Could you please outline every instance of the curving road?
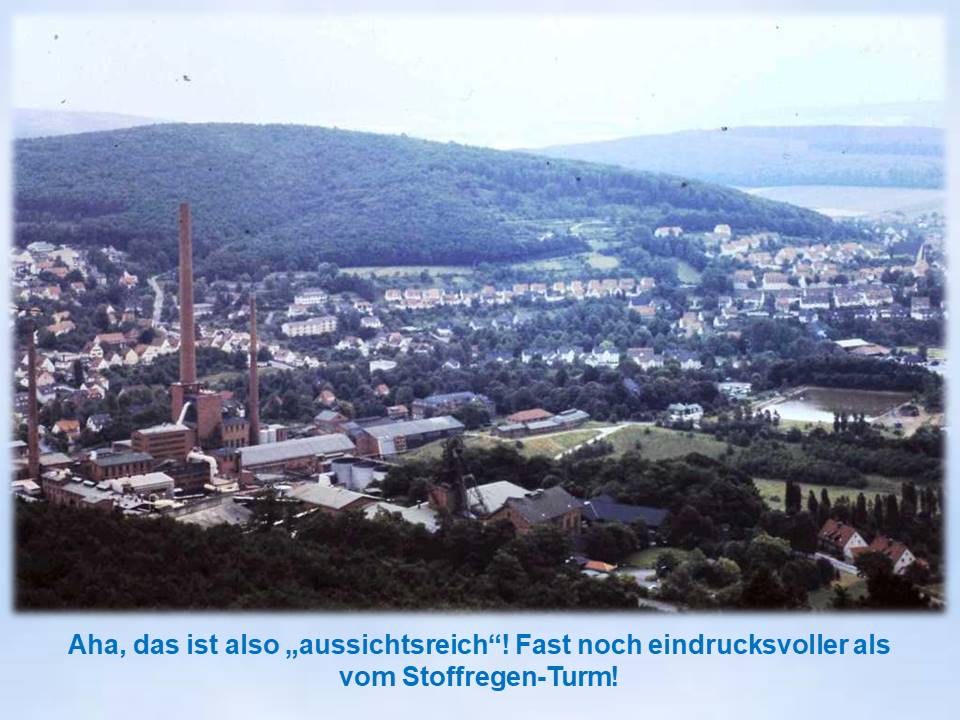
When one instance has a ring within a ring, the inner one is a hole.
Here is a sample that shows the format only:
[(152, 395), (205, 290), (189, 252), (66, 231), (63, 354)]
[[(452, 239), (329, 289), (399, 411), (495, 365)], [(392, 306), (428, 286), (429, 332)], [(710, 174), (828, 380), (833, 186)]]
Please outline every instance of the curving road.
[(164, 297), (162, 288), (156, 280), (161, 276), (159, 275), (148, 278), (148, 284), (153, 291), (155, 295), (152, 320), (154, 328), (160, 327), (160, 321), (163, 305), (163, 301)]

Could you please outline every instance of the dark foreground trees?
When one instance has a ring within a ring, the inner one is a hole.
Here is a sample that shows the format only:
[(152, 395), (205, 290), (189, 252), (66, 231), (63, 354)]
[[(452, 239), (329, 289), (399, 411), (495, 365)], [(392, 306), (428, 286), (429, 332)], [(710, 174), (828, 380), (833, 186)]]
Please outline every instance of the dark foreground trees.
[(16, 604), (19, 609), (186, 609), (489, 608), (637, 608), (637, 586), (632, 581), (613, 578), (601, 582), (581, 575), (576, 567), (567, 564), (571, 549), (567, 537), (551, 529), (516, 538), (508, 527), (459, 521), (430, 536), (424, 529), (388, 518), (371, 521), (354, 514), (331, 516), (317, 513), (303, 520), (294, 539), (285, 527), (247, 533), (230, 526), (206, 530), (167, 519), (143, 519), (47, 505), (17, 503)]

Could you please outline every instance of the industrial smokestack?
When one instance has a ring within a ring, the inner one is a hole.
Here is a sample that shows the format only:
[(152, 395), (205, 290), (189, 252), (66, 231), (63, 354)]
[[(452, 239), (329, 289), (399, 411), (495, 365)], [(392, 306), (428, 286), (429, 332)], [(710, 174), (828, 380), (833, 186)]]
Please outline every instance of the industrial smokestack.
[(191, 219), (189, 203), (183, 202), (179, 208), (179, 293), (181, 341), (180, 346), (180, 382), (186, 385), (196, 383), (195, 330), (194, 323), (192, 252)]
[(28, 463), (29, 477), (34, 480), (39, 481), (40, 477), (39, 450), (38, 425), (37, 389), (36, 366), (36, 353), (34, 337), (34, 331), (32, 323), (28, 335)]
[(255, 296), (251, 293), (250, 300), (250, 354), (248, 400), (249, 428), (250, 436), (249, 445), (257, 445), (259, 441), (260, 424), (259, 415), (259, 394), (257, 361), (258, 345), (257, 333), (256, 304)]

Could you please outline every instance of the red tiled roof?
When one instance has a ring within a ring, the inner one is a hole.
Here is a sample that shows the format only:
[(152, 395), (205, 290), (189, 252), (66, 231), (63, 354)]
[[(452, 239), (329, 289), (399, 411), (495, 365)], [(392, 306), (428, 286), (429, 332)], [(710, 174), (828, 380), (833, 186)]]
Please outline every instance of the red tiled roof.
[(507, 417), (508, 420), (513, 423), (520, 423), (546, 419), (552, 417), (553, 414), (541, 408), (536, 408), (519, 411)]
[(840, 521), (833, 519), (828, 519), (820, 530), (819, 537), (830, 542), (834, 543), (841, 548), (845, 547), (850, 540), (857, 532), (855, 528)]
[(881, 535), (877, 535), (866, 550), (873, 552), (880, 552), (886, 555), (896, 564), (902, 555), (908, 549), (904, 544)]
[(584, 569), (608, 573), (616, 569), (616, 566), (600, 561), (594, 560), (590, 560), (585, 563)]

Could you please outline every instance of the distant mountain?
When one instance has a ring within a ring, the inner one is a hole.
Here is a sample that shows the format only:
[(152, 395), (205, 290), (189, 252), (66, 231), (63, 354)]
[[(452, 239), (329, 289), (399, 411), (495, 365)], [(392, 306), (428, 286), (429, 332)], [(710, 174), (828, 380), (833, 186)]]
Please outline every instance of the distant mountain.
[(632, 137), (608, 141), (549, 147), (532, 151), (550, 157), (582, 160), (675, 174), (738, 187), (760, 187), (794, 185), (844, 185), (923, 188), (941, 188), (944, 182), (944, 139), (942, 130), (931, 127), (784, 126), (780, 127), (743, 127)]
[(46, 137), (97, 131), (103, 131), (155, 124), (163, 121), (137, 116), (100, 112), (67, 111), (32, 109), (14, 109), (13, 132), (15, 139)]
[(771, 229), (794, 235), (829, 234), (832, 222), (814, 212), (701, 182), (586, 163), (550, 160), (532, 155), (392, 136), (302, 126), (225, 124), (171, 124), (16, 142), (16, 241), (21, 244), (39, 239), (127, 247), (164, 268), (174, 265), (176, 253), (176, 206), (181, 199), (192, 202), (198, 267), (209, 276), (228, 277), (270, 269), (311, 269), (324, 260), (346, 265), (449, 264), (523, 260), (538, 256), (561, 255), (586, 249), (583, 239), (562, 232), (543, 240), (549, 221), (602, 218), (637, 224), (680, 224), (689, 229), (709, 229), (722, 221), (738, 230)]

